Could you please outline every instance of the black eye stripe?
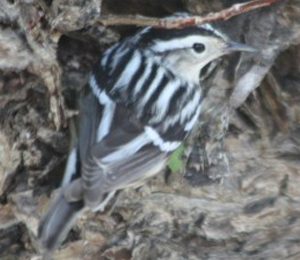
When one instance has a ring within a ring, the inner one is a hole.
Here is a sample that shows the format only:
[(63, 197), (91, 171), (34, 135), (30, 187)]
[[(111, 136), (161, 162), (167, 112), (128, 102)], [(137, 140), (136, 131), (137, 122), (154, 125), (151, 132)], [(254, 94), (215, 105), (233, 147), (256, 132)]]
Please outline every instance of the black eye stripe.
[(194, 45), (193, 43), (193, 48), (195, 52), (200, 53), (201, 53), (205, 50), (205, 46), (203, 44), (199, 43), (195, 43)]

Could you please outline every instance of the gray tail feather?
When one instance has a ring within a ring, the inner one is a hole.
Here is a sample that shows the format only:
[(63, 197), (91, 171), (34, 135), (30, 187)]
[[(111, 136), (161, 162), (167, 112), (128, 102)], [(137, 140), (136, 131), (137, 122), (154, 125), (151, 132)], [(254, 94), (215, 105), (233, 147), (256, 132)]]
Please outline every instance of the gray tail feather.
[(38, 235), (40, 244), (42, 248), (44, 254), (49, 254), (60, 245), (67, 235), (73, 224), (76, 219), (83, 210), (84, 206), (83, 201), (72, 202), (68, 202), (64, 197), (61, 192), (50, 208), (41, 222), (38, 229)]

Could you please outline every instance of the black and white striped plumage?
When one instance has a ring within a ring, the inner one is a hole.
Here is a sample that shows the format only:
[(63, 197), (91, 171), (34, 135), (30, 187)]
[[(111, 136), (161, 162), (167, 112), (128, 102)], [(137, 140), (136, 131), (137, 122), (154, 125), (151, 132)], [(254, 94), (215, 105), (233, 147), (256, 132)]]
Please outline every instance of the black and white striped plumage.
[(148, 27), (140, 31), (135, 35), (115, 44), (104, 53), (91, 72), (89, 79), (89, 86), (85, 91), (82, 101), (78, 143), (71, 151), (61, 191), (40, 226), (39, 233), (41, 243), (46, 251), (51, 251), (60, 243), (70, 228), (72, 222), (83, 208), (89, 208), (93, 210), (101, 209), (116, 190), (136, 185), (146, 178), (160, 171), (164, 166), (170, 153), (176, 149), (191, 131), (197, 120), (201, 107), (201, 89), (198, 78), (201, 69), (211, 61), (233, 50), (247, 50), (247, 47), (240, 45), (235, 49), (225, 36), (214, 29), (209, 25), (167, 30)]

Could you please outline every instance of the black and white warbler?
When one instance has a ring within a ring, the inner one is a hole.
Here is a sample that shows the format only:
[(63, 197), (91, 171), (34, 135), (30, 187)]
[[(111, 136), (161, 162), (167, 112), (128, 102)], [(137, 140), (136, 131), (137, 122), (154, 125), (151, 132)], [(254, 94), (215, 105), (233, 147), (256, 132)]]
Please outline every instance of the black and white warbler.
[(71, 150), (61, 190), (39, 227), (39, 236), (41, 244), (46, 252), (50, 252), (60, 244), (68, 232), (73, 222), (84, 209), (90, 209), (96, 211), (102, 209), (117, 190), (140, 185), (147, 178), (159, 172), (165, 165), (170, 154), (178, 147), (191, 131), (197, 120), (201, 109), (202, 91), (199, 81), (199, 73), (208, 63), (221, 56), (236, 51), (255, 51), (252, 47), (242, 44), (232, 42), (224, 35), (210, 25), (204, 25), (170, 30), (148, 27), (144, 28), (133, 36), (113, 45), (102, 55), (90, 74), (89, 81), (89, 88), (85, 91), (82, 101), (80, 116), (79, 136), (77, 145)]

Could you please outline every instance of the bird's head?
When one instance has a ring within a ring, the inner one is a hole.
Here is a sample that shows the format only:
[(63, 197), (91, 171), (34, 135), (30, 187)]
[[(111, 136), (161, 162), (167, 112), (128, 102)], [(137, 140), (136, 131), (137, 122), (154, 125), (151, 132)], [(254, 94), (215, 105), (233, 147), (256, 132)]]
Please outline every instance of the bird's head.
[(203, 24), (205, 25), (195, 26), (177, 29), (161, 29), (148, 27), (143, 30), (140, 42), (144, 48), (148, 49), (151, 54), (158, 58), (163, 65), (169, 68), (178, 75), (179, 75), (195, 82), (199, 82), (199, 74), (202, 68), (212, 61), (222, 56), (236, 51), (249, 52), (256, 52), (256, 49), (247, 45), (231, 41), (227, 36), (209, 24)]

